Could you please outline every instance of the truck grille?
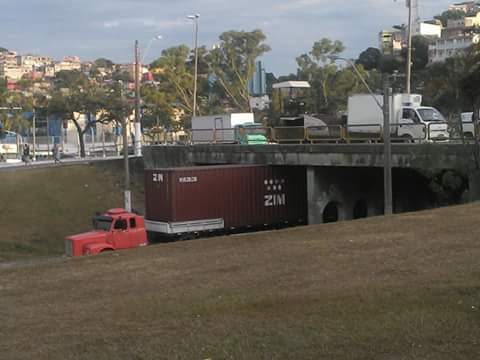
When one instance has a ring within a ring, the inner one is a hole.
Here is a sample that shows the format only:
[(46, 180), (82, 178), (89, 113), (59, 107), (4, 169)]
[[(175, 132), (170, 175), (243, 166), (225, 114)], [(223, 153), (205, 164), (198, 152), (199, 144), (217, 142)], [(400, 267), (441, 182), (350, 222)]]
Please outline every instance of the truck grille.
[(65, 249), (65, 255), (70, 257), (74, 255), (73, 254), (72, 241), (70, 240), (66, 240), (64, 241)]

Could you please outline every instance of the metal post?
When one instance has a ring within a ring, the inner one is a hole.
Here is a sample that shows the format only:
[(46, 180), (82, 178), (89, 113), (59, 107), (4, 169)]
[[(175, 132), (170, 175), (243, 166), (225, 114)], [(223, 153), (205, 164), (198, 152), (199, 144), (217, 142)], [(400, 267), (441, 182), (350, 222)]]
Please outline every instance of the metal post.
[(412, 54), (412, 1), (414, 0), (407, 0), (408, 10), (409, 8), (408, 23), (408, 41), (407, 39), (408, 44), (407, 54), (406, 75), (406, 93), (409, 94), (411, 93), (411, 76)]
[(383, 109), (384, 119), (383, 131), (384, 143), (384, 211), (385, 215), (391, 215), (393, 212), (392, 177), (391, 160), (391, 144), (390, 129), (392, 109), (391, 108), (392, 88), (389, 87), (387, 78), (385, 76), (384, 91)]
[(195, 63), (194, 84), (194, 91), (193, 98), (194, 96), (193, 103), (193, 114), (194, 118), (196, 116), (197, 102), (197, 87), (198, 67), (198, 16), (196, 16), (195, 19)]
[(134, 130), (135, 141), (134, 148), (136, 156), (142, 156), (141, 143), (141, 134), (140, 111), (140, 71), (139, 54), (139, 50), (138, 39), (135, 42), (135, 123)]
[(193, 107), (192, 112), (192, 113), (194, 117), (196, 116), (197, 104), (197, 88), (198, 66), (198, 22), (200, 15), (201, 14), (195, 14), (191, 15), (188, 15), (187, 18), (194, 21), (194, 43), (195, 51), (194, 82)]
[(33, 161), (36, 161), (36, 115), (35, 106), (33, 106), (33, 117), (32, 121), (33, 125), (33, 144), (32, 155)]
[[(122, 127), (123, 147), (125, 179), (124, 180), (124, 207), (126, 211), (131, 212), (131, 202), (130, 179), (129, 164), (128, 147), (127, 124), (126, 114), (122, 114), (122, 120), (121, 118)], [(123, 84), (119, 84), (120, 86), (120, 97), (123, 103), (123, 87), (122, 89)]]
[(130, 182), (129, 163), (128, 148), (127, 125), (125, 116), (122, 116), (122, 125), (123, 141), (124, 163), (125, 176), (124, 189), (124, 198), (125, 210), (129, 212), (131, 211), (131, 201)]
[(107, 157), (106, 156), (105, 143), (105, 132), (104, 125), (102, 122), (102, 142), (103, 158)]
[(47, 159), (49, 159), (50, 155), (50, 135), (49, 126), (48, 111), (46, 114), (46, 120), (47, 132), (46, 130), (47, 136)]

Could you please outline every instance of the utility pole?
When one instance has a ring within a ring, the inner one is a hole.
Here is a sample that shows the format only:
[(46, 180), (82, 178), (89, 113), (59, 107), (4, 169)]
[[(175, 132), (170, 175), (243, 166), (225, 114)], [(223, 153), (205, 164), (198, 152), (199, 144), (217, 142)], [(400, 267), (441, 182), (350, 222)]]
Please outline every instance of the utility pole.
[(393, 112), (391, 108), (392, 89), (389, 85), (388, 75), (384, 75), (383, 79), (384, 85), (384, 92), (383, 105), (380, 101), (368, 85), (368, 84), (362, 75), (351, 60), (334, 55), (328, 57), (333, 61), (343, 60), (353, 68), (356, 74), (368, 91), (379, 108), (382, 110), (384, 118), (383, 129), (384, 153), (384, 211), (385, 215), (391, 215), (393, 212), (392, 172), (391, 167), (391, 138), (390, 133), (391, 129), (391, 115)]
[(36, 161), (36, 116), (35, 103), (33, 106), (33, 115), (32, 119), (33, 131), (33, 144), (32, 155), (33, 161)]
[(383, 130), (384, 152), (384, 215), (393, 215), (393, 201), (392, 180), (391, 157), (391, 138), (390, 133), (392, 108), (391, 108), (392, 88), (389, 88), (388, 75), (384, 75), (384, 90), (383, 109), (384, 121)]
[[(124, 179), (124, 207), (127, 212), (131, 212), (132, 207), (131, 204), (130, 178), (129, 165), (128, 144), (127, 127), (127, 117), (126, 113), (122, 110), (122, 117), (121, 121), (122, 125), (123, 147), (124, 163), (125, 178)], [(122, 103), (123, 108), (123, 83), (119, 82), (120, 90), (120, 96)]]
[(412, 55), (412, 1), (415, 1), (413, 0), (405, 0), (407, 1), (408, 11), (408, 26), (407, 53), (406, 76), (406, 93), (409, 94), (411, 93), (411, 77)]
[(193, 14), (195, 15), (190, 15), (186, 17), (194, 21), (194, 39), (195, 55), (194, 76), (194, 83), (193, 104), (193, 108), (192, 112), (194, 117), (196, 116), (197, 104), (197, 88), (198, 66), (198, 22), (200, 15), (198, 14)]
[(134, 146), (135, 156), (142, 156), (141, 143), (141, 133), (140, 110), (140, 73), (139, 52), (139, 48), (138, 39), (135, 42), (135, 115), (134, 138), (135, 141)]

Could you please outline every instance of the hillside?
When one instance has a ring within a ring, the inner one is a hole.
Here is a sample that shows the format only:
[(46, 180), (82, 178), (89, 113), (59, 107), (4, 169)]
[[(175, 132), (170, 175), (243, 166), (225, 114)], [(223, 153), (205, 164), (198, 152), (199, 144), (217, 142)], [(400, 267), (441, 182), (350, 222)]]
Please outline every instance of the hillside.
[(4, 359), (383, 359), (420, 359), (443, 360), (480, 358), (480, 248), (478, 224), (480, 204), (417, 213), (270, 232), (164, 244), (89, 258), (58, 259), (36, 264), (0, 268), (0, 351)]
[[(68, 235), (88, 230), (91, 225), (91, 219), (95, 211), (103, 211), (109, 208), (123, 206), (123, 174), (120, 166), (105, 166), (99, 165), (74, 165), (39, 169), (27, 168), (15, 171), (0, 171), (0, 226), (1, 230), (0, 243), (0, 262), (19, 258), (48, 255), (59, 255), (63, 253), (63, 238)], [(138, 185), (134, 186), (134, 207), (143, 208), (143, 184), (137, 179), (133, 178)]]

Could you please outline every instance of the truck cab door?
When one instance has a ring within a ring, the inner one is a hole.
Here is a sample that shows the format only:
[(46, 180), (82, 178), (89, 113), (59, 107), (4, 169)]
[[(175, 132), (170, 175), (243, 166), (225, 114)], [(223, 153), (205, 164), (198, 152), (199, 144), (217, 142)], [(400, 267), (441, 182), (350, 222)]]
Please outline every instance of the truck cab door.
[(420, 119), (414, 108), (402, 107), (401, 112), (401, 118), (399, 122), (398, 133), (398, 137), (405, 138), (418, 139), (423, 137), (423, 128), (421, 125)]
[(128, 219), (129, 230), (130, 242), (130, 247), (134, 247), (146, 244), (145, 231), (137, 222), (137, 217), (133, 216)]
[(129, 247), (130, 241), (130, 237), (129, 233), (127, 220), (123, 218), (119, 218), (114, 221), (112, 233), (113, 245), (115, 249), (124, 249)]

